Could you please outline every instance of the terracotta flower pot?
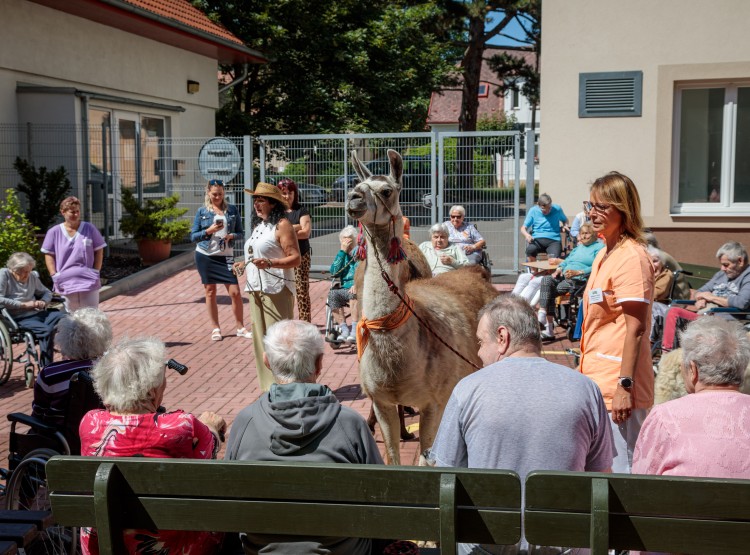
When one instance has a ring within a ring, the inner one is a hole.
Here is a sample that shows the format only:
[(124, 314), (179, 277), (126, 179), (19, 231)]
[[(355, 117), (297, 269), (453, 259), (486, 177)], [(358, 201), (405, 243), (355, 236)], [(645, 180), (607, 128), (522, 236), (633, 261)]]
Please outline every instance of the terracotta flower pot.
[(171, 242), (169, 241), (148, 239), (142, 239), (137, 241), (139, 255), (144, 266), (150, 266), (163, 261), (169, 258), (171, 250)]

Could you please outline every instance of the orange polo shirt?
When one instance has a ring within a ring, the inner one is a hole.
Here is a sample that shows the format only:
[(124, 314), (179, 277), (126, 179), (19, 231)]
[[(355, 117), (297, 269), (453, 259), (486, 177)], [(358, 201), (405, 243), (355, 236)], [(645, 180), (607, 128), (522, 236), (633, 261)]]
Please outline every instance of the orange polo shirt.
[[(654, 289), (654, 274), (653, 267), (645, 247), (631, 239), (624, 239), (605, 260), (606, 249), (602, 249), (595, 258), (584, 295), (584, 307), (585, 315), (582, 332), (580, 372), (597, 382), (609, 411), (612, 407), (612, 401), (620, 371), (626, 333), (626, 327), (622, 307), (622, 302), (642, 302), (650, 305), (646, 317), (646, 331), (641, 342), (634, 374), (635, 386), (635, 399), (634, 408), (648, 408), (653, 405), (654, 393), (654, 378), (650, 348), (651, 301)], [(598, 288), (602, 289), (604, 300), (599, 303), (590, 303), (589, 292)]]

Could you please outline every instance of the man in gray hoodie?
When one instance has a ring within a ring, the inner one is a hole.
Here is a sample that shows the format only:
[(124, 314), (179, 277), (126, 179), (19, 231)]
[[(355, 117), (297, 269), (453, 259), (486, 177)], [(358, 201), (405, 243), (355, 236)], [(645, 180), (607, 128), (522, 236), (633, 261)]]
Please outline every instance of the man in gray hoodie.
[[(328, 386), (316, 383), (322, 369), (324, 341), (315, 325), (295, 320), (282, 320), (269, 328), (263, 340), (265, 348), (264, 362), (271, 369), (275, 381), (268, 392), (240, 412), (232, 425), (225, 455), (226, 460), (324, 462), (374, 464), (383, 464), (380, 453), (364, 419), (355, 411), (340, 404)], [(296, 554), (369, 555), (371, 545), (369, 539), (325, 537), (299, 539), (273, 535), (241, 534), (243, 548), (247, 554), (270, 553)]]

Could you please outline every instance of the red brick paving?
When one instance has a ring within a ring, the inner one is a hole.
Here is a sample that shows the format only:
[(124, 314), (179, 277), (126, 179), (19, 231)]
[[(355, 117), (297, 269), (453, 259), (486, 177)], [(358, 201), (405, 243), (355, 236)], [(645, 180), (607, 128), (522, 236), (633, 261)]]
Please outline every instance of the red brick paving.
[[(164, 402), (167, 408), (178, 408), (197, 414), (209, 410), (222, 415), (230, 425), (238, 411), (256, 399), (259, 393), (251, 340), (234, 336), (234, 327), (228, 296), (219, 295), (220, 322), (225, 336), (223, 342), (210, 341), (211, 327), (205, 315), (203, 291), (197, 272), (190, 267), (167, 278), (103, 302), (100, 307), (111, 319), (116, 339), (125, 336), (154, 335), (166, 341), (170, 356), (190, 367), (185, 377), (171, 372)], [(371, 403), (360, 392), (355, 348), (349, 346), (334, 351), (327, 343), (321, 382), (329, 386), (342, 402), (367, 417)], [(24, 388), (22, 368), (16, 364), (9, 382), (0, 387), (0, 415), (15, 412), (30, 412), (32, 390)], [(312, 320), (322, 331), (325, 324), (325, 300), (329, 286), (328, 280), (311, 282)], [(564, 349), (573, 345), (564, 339), (544, 345), (548, 359), (573, 367), (572, 357), (564, 354)], [(402, 442), (401, 453), (403, 464), (414, 464), (418, 457), (418, 440)], [(0, 421), (0, 456), (4, 464), (8, 446), (9, 423), (3, 417)], [(406, 425), (418, 422), (418, 417), (408, 417)], [(379, 432), (376, 437), (382, 453), (384, 447)], [(496, 285), (501, 290), (510, 290), (510, 285)], [(246, 308), (246, 323), (249, 328), (248, 313)], [(558, 338), (564, 335), (559, 329)]]

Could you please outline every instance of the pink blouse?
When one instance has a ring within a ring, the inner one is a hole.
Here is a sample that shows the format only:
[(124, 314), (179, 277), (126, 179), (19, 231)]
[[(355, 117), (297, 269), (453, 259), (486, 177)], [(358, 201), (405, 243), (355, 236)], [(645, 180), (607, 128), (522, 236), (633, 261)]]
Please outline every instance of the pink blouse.
[[(141, 456), (157, 458), (183, 458), (206, 459), (216, 458), (220, 444), (209, 428), (192, 415), (181, 411), (152, 414), (122, 415), (116, 416), (105, 410), (94, 410), (87, 413), (81, 422), (79, 429), (82, 456), (109, 456), (118, 457)], [(129, 529), (124, 532), (124, 541), (129, 553), (138, 554), (168, 553), (198, 555), (205, 555), (216, 552), (224, 535), (208, 532), (137, 530)], [(92, 528), (81, 528), (81, 547), (83, 555), (99, 555), (97, 531)]]
[(642, 426), (634, 452), (632, 473), (641, 474), (750, 479), (750, 396), (739, 392), (708, 390), (686, 396), (654, 407)]

